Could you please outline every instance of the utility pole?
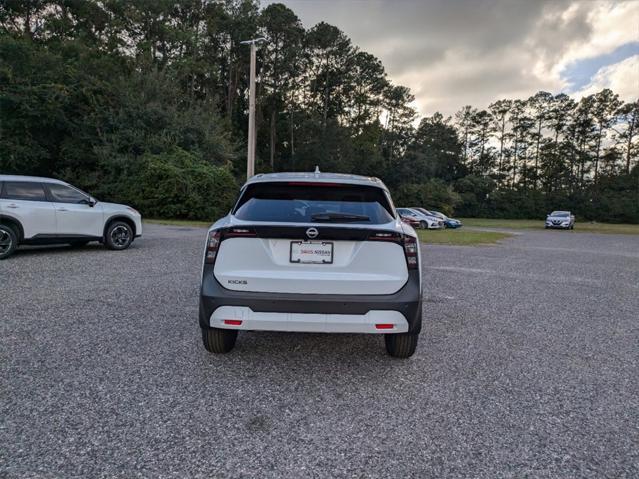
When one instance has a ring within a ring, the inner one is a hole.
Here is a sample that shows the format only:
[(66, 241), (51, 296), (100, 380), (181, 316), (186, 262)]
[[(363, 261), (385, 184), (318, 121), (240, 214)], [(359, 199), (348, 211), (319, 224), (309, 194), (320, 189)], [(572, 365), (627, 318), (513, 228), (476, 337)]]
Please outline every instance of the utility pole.
[(247, 180), (254, 176), (255, 172), (255, 152), (256, 142), (255, 119), (255, 104), (256, 106), (255, 91), (256, 61), (256, 44), (266, 40), (264, 37), (254, 39), (240, 42), (242, 44), (250, 44), (250, 74), (249, 97), (249, 116), (248, 137), (247, 160)]

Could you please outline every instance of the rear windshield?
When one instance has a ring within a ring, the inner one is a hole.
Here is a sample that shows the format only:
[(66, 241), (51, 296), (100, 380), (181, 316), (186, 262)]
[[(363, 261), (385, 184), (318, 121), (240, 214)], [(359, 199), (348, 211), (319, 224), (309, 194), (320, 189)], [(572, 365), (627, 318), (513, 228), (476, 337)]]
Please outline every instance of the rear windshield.
[(257, 183), (248, 186), (238, 201), (233, 214), (239, 219), (247, 221), (320, 223), (383, 224), (393, 220), (392, 209), (384, 190), (374, 187), (344, 184), (286, 183)]

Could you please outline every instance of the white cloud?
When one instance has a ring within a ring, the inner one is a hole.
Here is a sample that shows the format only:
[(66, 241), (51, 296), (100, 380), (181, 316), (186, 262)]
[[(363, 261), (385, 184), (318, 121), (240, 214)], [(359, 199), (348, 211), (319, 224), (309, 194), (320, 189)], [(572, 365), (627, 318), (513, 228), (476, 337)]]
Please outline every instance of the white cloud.
[(636, 101), (639, 97), (639, 55), (635, 55), (617, 63), (606, 66), (598, 70), (596, 74), (592, 77), (591, 83), (581, 90), (575, 93), (576, 98), (596, 93), (605, 88), (609, 88), (619, 95), (622, 100), (627, 101)]
[(639, 41), (639, 1), (621, 1), (619, 2), (586, 2), (575, 4), (589, 9), (588, 16), (588, 22), (592, 27), (592, 33), (586, 42), (573, 43), (559, 63), (561, 65), (576, 59), (592, 58), (612, 51), (619, 46), (628, 43)]
[(560, 91), (563, 84), (555, 78), (537, 76), (534, 71), (534, 55), (518, 52), (508, 48), (479, 56), (474, 56), (469, 52), (463, 51), (449, 52), (442, 61), (422, 68), (412, 70), (393, 78), (396, 82), (410, 86), (416, 97), (419, 111), (427, 116), (438, 110), (446, 115), (451, 115), (465, 105), (470, 105), (483, 108), (493, 101), (503, 98), (527, 98), (539, 90)]
[[(542, 89), (554, 93), (567, 92), (570, 86), (562, 74), (567, 65), (612, 52), (621, 45), (639, 40), (639, 1), (536, 0), (516, 2), (508, 0), (475, 0), (466, 2), (445, 0), (367, 0), (280, 0), (287, 4), (302, 20), (307, 29), (321, 20), (336, 25), (352, 39), (354, 44), (380, 58), (392, 82), (410, 87), (421, 115), (430, 115), (437, 110), (448, 116), (467, 104), (482, 108), (501, 98), (527, 98)], [(625, 81), (621, 73), (615, 76), (615, 92), (628, 91), (636, 86), (631, 69)]]

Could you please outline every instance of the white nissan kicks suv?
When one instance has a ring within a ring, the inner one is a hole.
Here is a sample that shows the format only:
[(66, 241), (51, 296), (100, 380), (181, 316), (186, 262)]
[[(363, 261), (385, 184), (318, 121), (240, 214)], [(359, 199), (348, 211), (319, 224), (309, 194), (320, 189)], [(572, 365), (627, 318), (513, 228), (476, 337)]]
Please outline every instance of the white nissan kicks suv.
[(387, 352), (392, 356), (406, 358), (415, 352), (422, 321), (422, 301), (419, 242), (415, 230), (402, 222), (394, 207), (387, 187), (377, 178), (315, 172), (311, 173), (281, 173), (257, 175), (244, 184), (233, 210), (209, 229), (204, 254), (199, 313), (199, 321), (205, 348), (210, 352), (227, 353), (234, 347), (239, 330), (384, 334)]
[(4, 259), (13, 253), (19, 244), (59, 244), (84, 245), (91, 241), (103, 242), (109, 249), (120, 250), (128, 248), (135, 237), (141, 236), (142, 230), (141, 216), (136, 210), (128, 206), (118, 204), (99, 202), (93, 197), (62, 181), (46, 178), (24, 176), (0, 175), (0, 259)]

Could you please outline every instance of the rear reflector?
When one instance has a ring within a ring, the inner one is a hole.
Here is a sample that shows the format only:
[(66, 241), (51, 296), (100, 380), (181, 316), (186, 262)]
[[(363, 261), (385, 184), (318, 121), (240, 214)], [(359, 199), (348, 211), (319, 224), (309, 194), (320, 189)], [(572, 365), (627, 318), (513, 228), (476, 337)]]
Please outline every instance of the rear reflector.
[(394, 327), (394, 325), (392, 324), (387, 324), (383, 323), (385, 324), (377, 324), (375, 325), (376, 329), (393, 329)]
[(242, 321), (240, 320), (223, 320), (223, 323), (227, 325), (240, 326), (242, 323)]

